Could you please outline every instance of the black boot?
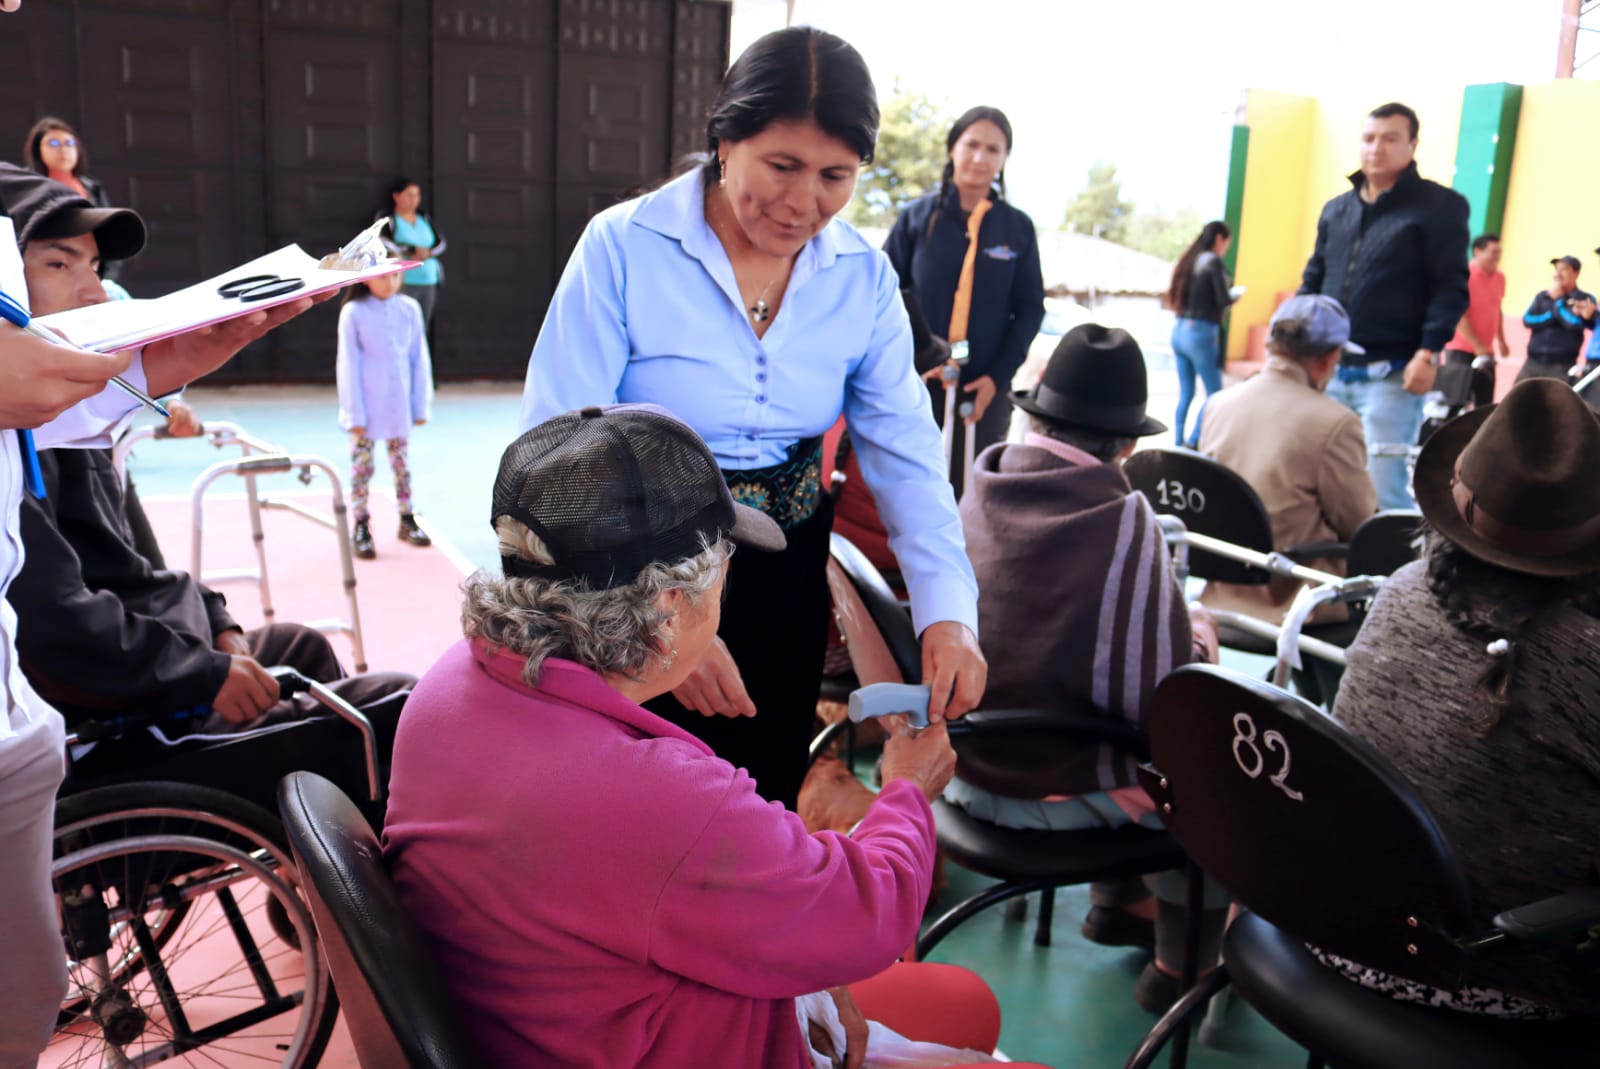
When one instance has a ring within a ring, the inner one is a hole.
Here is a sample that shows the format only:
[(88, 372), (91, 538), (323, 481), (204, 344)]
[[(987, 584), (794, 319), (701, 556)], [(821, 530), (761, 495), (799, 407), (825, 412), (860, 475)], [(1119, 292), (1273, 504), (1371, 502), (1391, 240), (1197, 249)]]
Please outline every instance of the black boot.
[(432, 542), (428, 535), (419, 527), (413, 513), (401, 513), (398, 537), (401, 541), (414, 546), (423, 547), (431, 546)]
[(375, 545), (370, 530), (368, 521), (363, 519), (356, 522), (352, 538), (352, 544), (355, 557), (359, 559), (374, 559), (376, 555)]

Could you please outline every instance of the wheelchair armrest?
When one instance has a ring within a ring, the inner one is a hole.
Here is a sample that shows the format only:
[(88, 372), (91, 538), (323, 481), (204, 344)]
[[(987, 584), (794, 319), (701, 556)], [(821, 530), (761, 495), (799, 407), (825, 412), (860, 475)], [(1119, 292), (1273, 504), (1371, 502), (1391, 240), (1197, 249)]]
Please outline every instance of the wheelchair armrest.
[(384, 793), (380, 758), (375, 730), (366, 715), (323, 684), (307, 677), (290, 666), (275, 666), (266, 670), (278, 682), (280, 699), (286, 699), (302, 693), (308, 694), (329, 711), (356, 729), (362, 738), (367, 769), (369, 800), (375, 803), (382, 801)]
[(1522, 906), (1501, 913), (1493, 919), (1493, 928), (1521, 946), (1541, 944), (1600, 930), (1600, 887), (1589, 887)]
[(1302, 544), (1286, 547), (1279, 552), (1301, 564), (1316, 559), (1347, 559), (1349, 547), (1348, 543), (1327, 541)]
[(1053, 738), (1085, 743), (1107, 743), (1147, 760), (1149, 752), (1148, 738), (1143, 731), (1123, 720), (1051, 708), (978, 709), (960, 718), (947, 721), (947, 729), (953, 737), (994, 738), (1022, 735), (1047, 735)]

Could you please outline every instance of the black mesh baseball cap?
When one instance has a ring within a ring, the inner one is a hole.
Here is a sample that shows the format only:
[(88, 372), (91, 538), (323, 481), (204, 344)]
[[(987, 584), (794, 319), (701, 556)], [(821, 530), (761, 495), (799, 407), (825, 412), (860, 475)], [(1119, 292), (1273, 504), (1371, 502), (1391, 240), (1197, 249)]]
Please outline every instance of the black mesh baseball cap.
[(738, 544), (766, 551), (780, 551), (787, 543), (781, 528), (766, 514), (734, 502), (712, 452), (690, 427), (654, 404), (592, 406), (552, 418), (523, 434), (504, 452), (495, 486), (491, 524), (506, 515), (526, 525), (544, 542), (555, 563), (546, 565), (517, 556), (501, 557), (505, 576), (579, 579), (597, 590), (630, 584), (650, 563), (673, 563), (701, 553), (704, 543), (724, 534)]

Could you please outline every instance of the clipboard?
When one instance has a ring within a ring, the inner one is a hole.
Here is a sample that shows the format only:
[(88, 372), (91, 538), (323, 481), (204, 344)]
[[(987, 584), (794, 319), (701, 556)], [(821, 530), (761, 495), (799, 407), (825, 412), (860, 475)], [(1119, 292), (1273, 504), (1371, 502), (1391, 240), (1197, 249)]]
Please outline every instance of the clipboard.
[[(407, 270), (419, 265), (416, 261), (392, 260), (355, 272), (319, 268), (319, 261), (295, 245), (289, 245), (211, 278), (158, 298), (107, 302), (40, 317), (34, 322), (57, 331), (81, 348), (104, 353), (133, 349), (208, 326), (378, 277)], [(264, 275), (303, 280), (304, 286), (268, 299), (245, 301), (236, 296), (223, 296), (218, 290), (232, 280)]]

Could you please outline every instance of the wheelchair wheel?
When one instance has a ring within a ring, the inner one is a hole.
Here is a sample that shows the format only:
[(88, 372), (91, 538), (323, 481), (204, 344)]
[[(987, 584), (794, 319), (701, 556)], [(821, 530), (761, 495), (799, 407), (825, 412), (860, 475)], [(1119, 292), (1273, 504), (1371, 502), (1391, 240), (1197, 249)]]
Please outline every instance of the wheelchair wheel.
[(295, 887), (278, 820), (261, 808), (212, 789), (177, 783), (133, 783), (83, 792), (58, 803), (53, 878), (61, 911), (70, 985), (52, 1041), (39, 1066), (140, 1066), (169, 1061), (179, 1065), (258, 1064), (292, 1067), (313, 1066), (319, 1060), (337, 1016), (337, 1003), (318, 951), (311, 916)]

